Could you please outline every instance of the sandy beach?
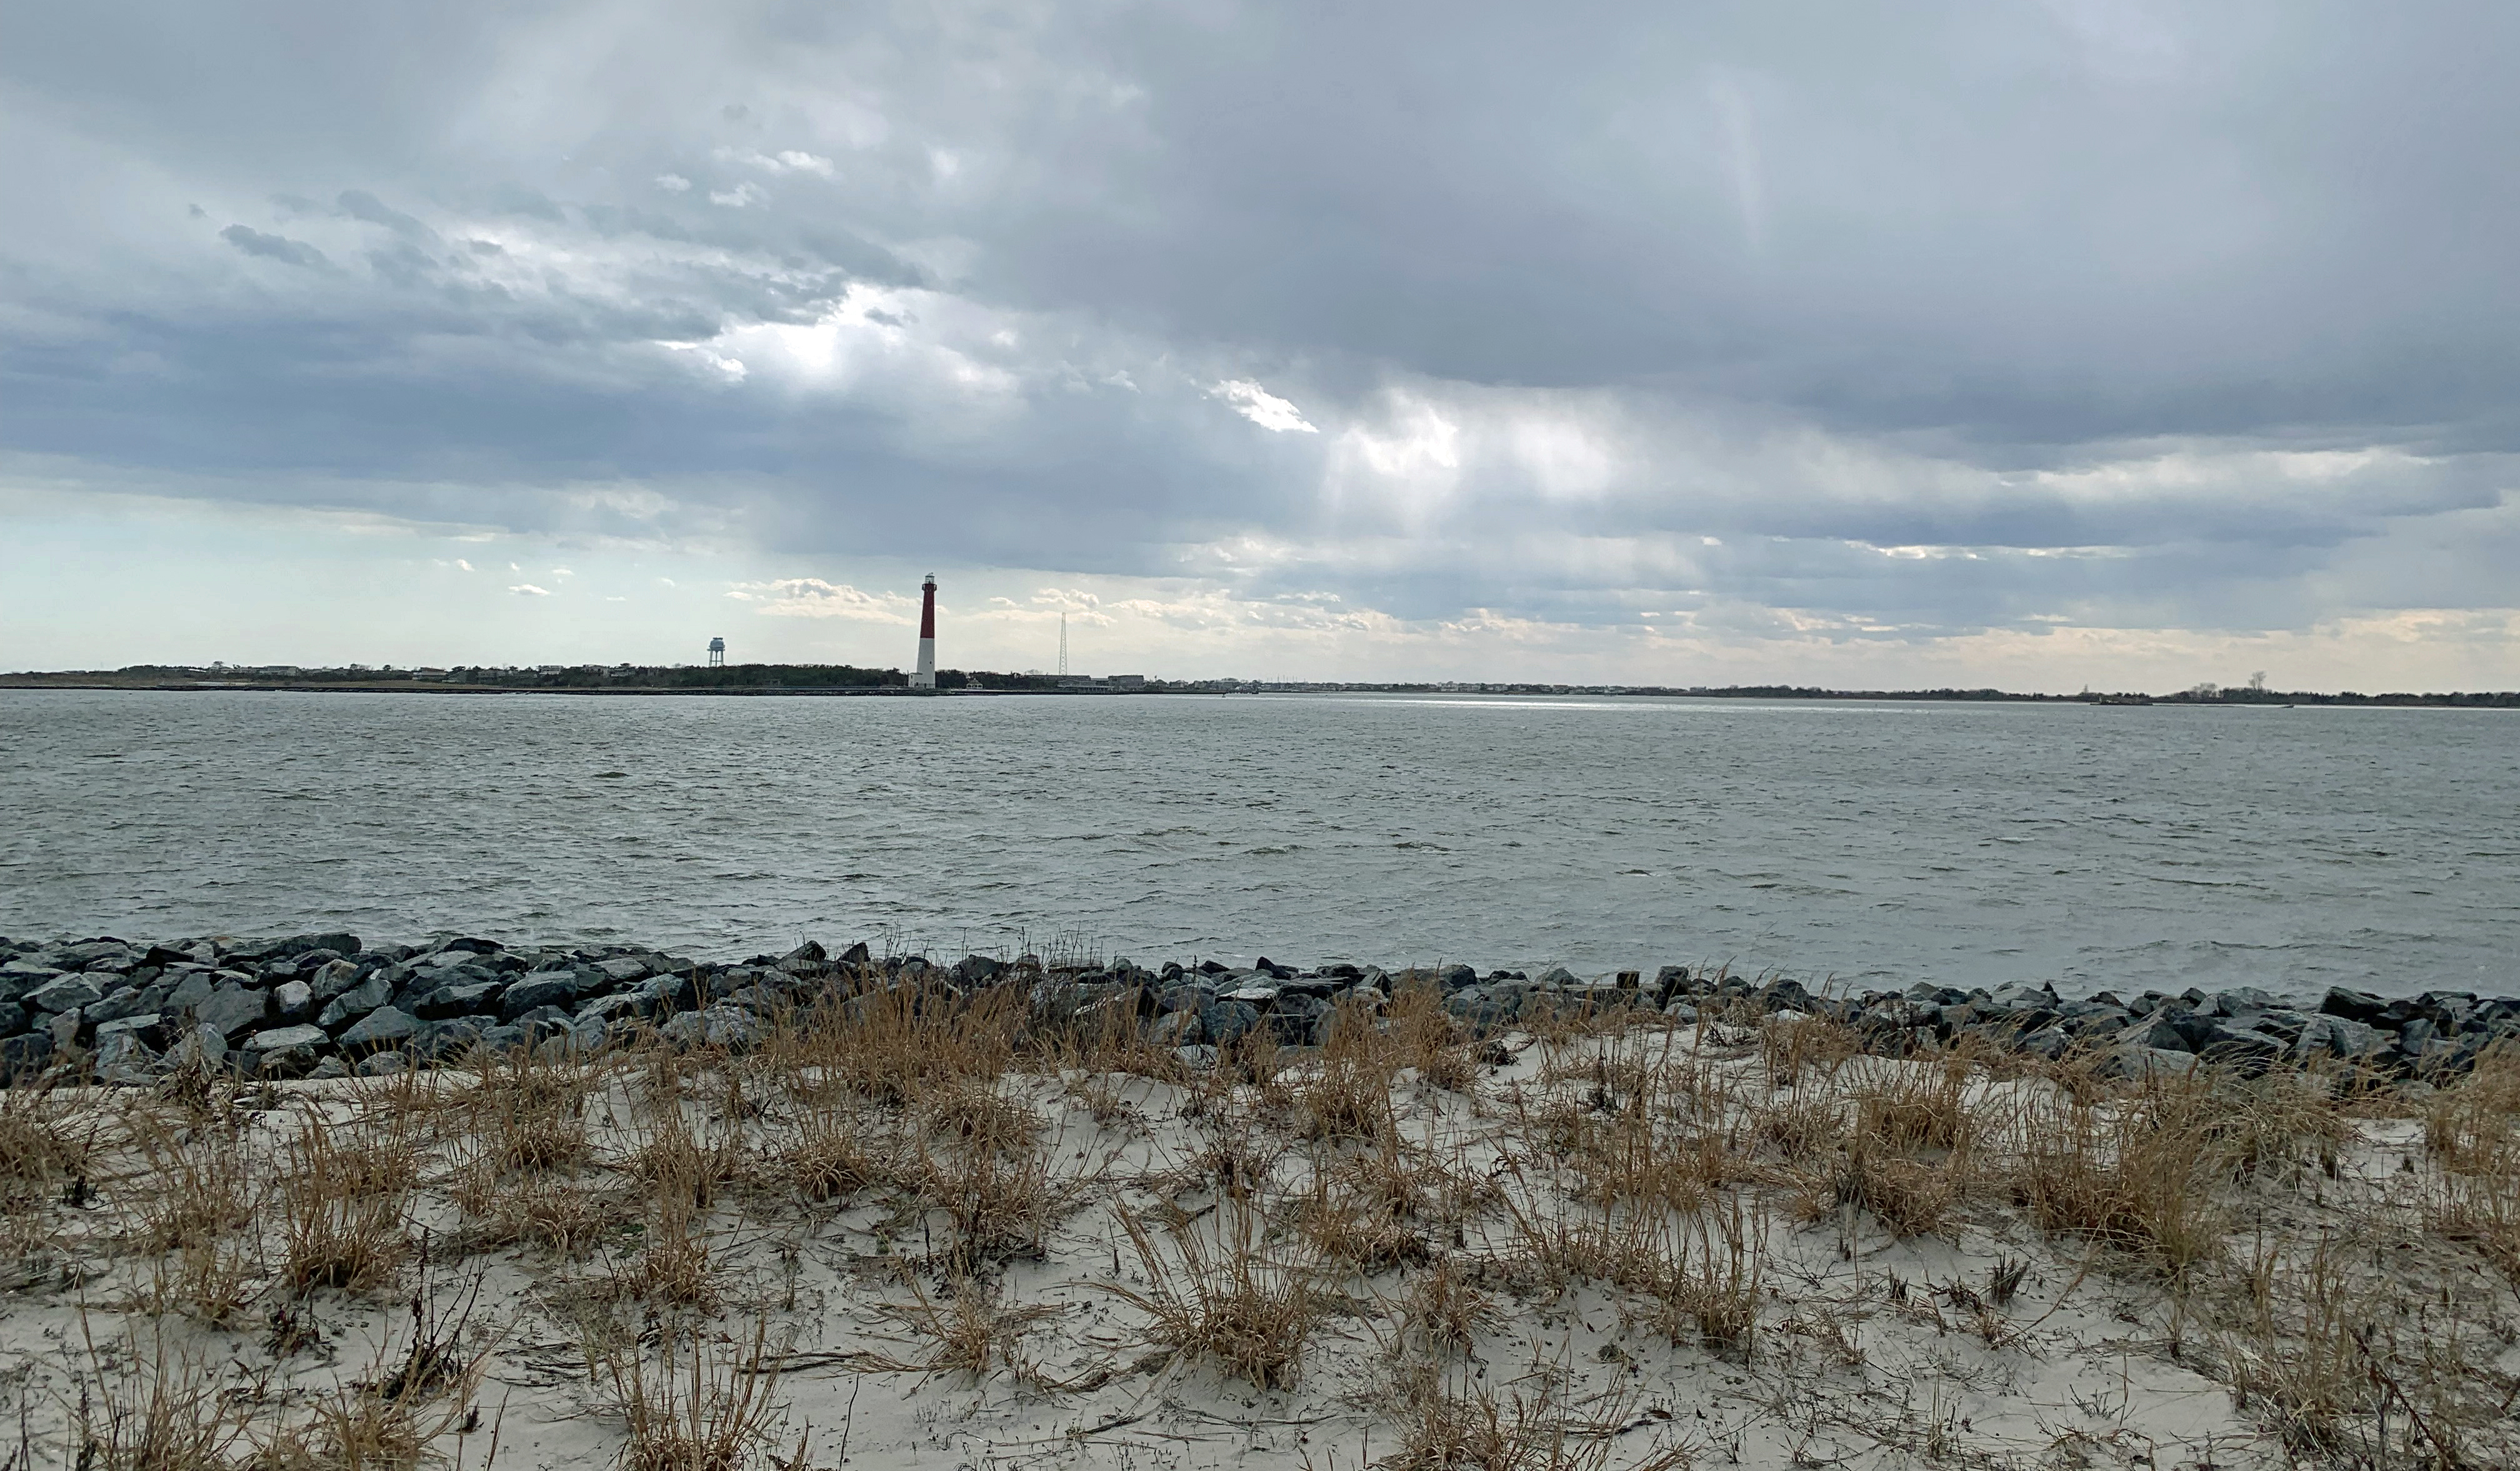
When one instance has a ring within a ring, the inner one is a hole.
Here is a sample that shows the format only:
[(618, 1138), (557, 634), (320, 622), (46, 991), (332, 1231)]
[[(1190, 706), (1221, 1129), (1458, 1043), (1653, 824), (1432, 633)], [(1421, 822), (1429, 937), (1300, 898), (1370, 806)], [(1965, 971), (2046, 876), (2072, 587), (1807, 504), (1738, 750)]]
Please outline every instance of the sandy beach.
[(0, 1310), (0, 1373), (20, 1465), (156, 1467), (385, 1465), (1354, 1467), (2507, 1465), (2520, 1449), (2510, 1406), (2520, 1379), (2520, 1061), (2500, 1048), (2444, 1089), (2333, 1063), (2103, 1076), (2088, 1055), (2052, 1061), (1976, 1043), (1881, 1057), (1852, 1026), (1792, 1009), (1709, 1003), (1692, 1020), (1632, 1008), (1544, 1008), (1481, 1037), (1423, 984), (1343, 999), (1318, 1046), (1284, 1047), (1261, 1027), (1196, 1068), (1122, 1009), (1044, 1014), (1024, 987), (836, 982), (732, 1042), (640, 1025), (593, 1054), (552, 1046), (375, 1076), (281, 1081), (178, 1067), (144, 1087), (21, 1086), (0, 1094), (10, 1275)]

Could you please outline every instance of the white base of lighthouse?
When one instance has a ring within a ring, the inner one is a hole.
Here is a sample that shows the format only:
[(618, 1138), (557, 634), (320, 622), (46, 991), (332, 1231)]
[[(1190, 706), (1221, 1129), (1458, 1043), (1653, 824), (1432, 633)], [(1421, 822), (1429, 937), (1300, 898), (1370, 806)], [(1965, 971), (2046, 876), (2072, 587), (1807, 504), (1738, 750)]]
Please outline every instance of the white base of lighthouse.
[(917, 670), (911, 677), (909, 682), (910, 688), (926, 689), (935, 689), (935, 646), (933, 638), (920, 639)]

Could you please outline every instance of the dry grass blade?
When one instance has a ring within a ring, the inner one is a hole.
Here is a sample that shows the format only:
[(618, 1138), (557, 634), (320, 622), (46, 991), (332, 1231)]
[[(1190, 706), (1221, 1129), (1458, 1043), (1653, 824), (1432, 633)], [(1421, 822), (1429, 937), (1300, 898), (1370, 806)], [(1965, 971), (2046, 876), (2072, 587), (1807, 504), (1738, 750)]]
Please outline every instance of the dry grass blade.
[(1238, 1206), (1218, 1212), (1224, 1223), (1212, 1235), (1188, 1225), (1169, 1231), (1171, 1251), (1163, 1250), (1133, 1212), (1117, 1212), (1145, 1274), (1145, 1289), (1114, 1285), (1103, 1288), (1148, 1315), (1148, 1339), (1180, 1354), (1210, 1361), (1227, 1373), (1265, 1388), (1289, 1387), (1299, 1374), (1305, 1344), (1324, 1312), (1307, 1265), (1269, 1258), (1259, 1249), (1257, 1215)]
[(623, 1162), (626, 1173), (651, 1192), (661, 1208), (670, 1202), (703, 1210), (714, 1205), (722, 1188), (744, 1176), (746, 1164), (742, 1134), (731, 1127), (704, 1140), (686, 1122), (679, 1107), (668, 1103)]
[(494, 1168), (505, 1171), (532, 1172), (575, 1166), (589, 1155), (591, 1146), (584, 1121), (585, 1107), (599, 1076), (589, 1065), (571, 1058), (537, 1062), (521, 1049), (488, 1054), (479, 1064), (479, 1082), (464, 1101), (468, 1128)]
[(786, 1416), (776, 1397), (778, 1374), (769, 1353), (767, 1320), (756, 1320), (749, 1340), (712, 1349), (699, 1326), (664, 1335), (654, 1356), (634, 1349), (611, 1357), (605, 1363), (613, 1408), (623, 1421), (626, 1439), (619, 1460), (625, 1471), (741, 1471), (764, 1455)]
[(913, 1304), (888, 1307), (887, 1315), (916, 1329), (932, 1344), (932, 1353), (913, 1367), (929, 1373), (958, 1372), (976, 1380), (995, 1368), (1017, 1363), (1016, 1351), (1020, 1338), (1036, 1323), (1058, 1315), (1059, 1309), (1045, 1305), (1005, 1305), (996, 1286), (964, 1275), (951, 1279), (941, 1304), (925, 1290), (915, 1271), (903, 1273), (914, 1295)]
[(71, 1112), (52, 1092), (32, 1086), (0, 1090), (0, 1205), (46, 1199), (60, 1190), (64, 1182), (84, 1173), (92, 1140), (80, 1137), (72, 1123)]
[(1419, 1081), (1439, 1089), (1459, 1092), (1469, 1091), (1477, 1077), (1477, 1064), (1469, 1036), (1443, 1007), (1440, 994), (1432, 984), (1420, 980), (1395, 989), (1388, 1009), (1388, 1033), (1397, 1065), (1414, 1068)]
[(1496, 1325), (1502, 1318), (1493, 1298), (1465, 1275), (1452, 1261), (1444, 1260), (1415, 1276), (1404, 1298), (1400, 1317), (1403, 1334), (1423, 1349), (1436, 1353), (1467, 1353), (1481, 1332)]
[(162, 1334), (156, 1334), (144, 1348), (135, 1338), (101, 1348), (91, 1336), (86, 1341), (87, 1371), (80, 1386), (72, 1429), (80, 1471), (223, 1471), (240, 1463), (247, 1428), (240, 1408), (222, 1394), (217, 1374), (203, 1355), (170, 1350)]
[(611, 1271), (613, 1286), (622, 1294), (699, 1313), (714, 1312), (720, 1303), (715, 1249), (695, 1209), (677, 1199), (662, 1200), (646, 1225), (640, 1249), (625, 1263), (615, 1263)]
[(1074, 1204), (1086, 1181), (1053, 1172), (1050, 1151), (1037, 1144), (1010, 1150), (955, 1141), (938, 1148), (922, 1141), (905, 1172), (920, 1203), (944, 1215), (948, 1243), (937, 1265), (954, 1273), (973, 1274), (1013, 1256), (1041, 1256), (1052, 1225)]
[[(1542, 1376), (1535, 1394), (1511, 1389), (1502, 1399), (1493, 1388), (1464, 1386), (1461, 1393), (1447, 1391), (1429, 1369), (1422, 1367), (1404, 1378), (1399, 1395), (1404, 1443), (1397, 1452), (1373, 1463), (1381, 1471), (1608, 1471), (1627, 1403), (1614, 1405), (1610, 1415), (1593, 1422), (1572, 1419), (1552, 1376)], [(1688, 1447), (1666, 1438), (1657, 1440), (1640, 1454), (1619, 1463), (1624, 1471), (1683, 1471), (1692, 1463)]]
[(405, 1259), (410, 1245), (406, 1230), (413, 1164), (409, 1156), (357, 1139), (311, 1120), (303, 1124), (286, 1149), (273, 1193), (282, 1218), (283, 1243), (282, 1277), (291, 1291), (300, 1293), (319, 1287), (364, 1290), (385, 1284)]
[(865, 1187), (889, 1181), (894, 1173), (888, 1150), (870, 1138), (857, 1117), (843, 1106), (809, 1106), (798, 1121), (794, 1135), (773, 1153), (772, 1168), (806, 1200), (819, 1203), (842, 1200)]
[(2173, 1272), (2182, 1272), (2220, 1252), (2228, 1215), (2213, 1186), (2225, 1168), (2213, 1129), (2215, 1111), (2204, 1082), (2155, 1082), (2135, 1097), (2087, 1105), (2067, 1095), (2032, 1105), (2022, 1116), (2022, 1142), (2012, 1193), (2035, 1225), (2046, 1230), (2078, 1233), (2128, 1250), (2152, 1254)]

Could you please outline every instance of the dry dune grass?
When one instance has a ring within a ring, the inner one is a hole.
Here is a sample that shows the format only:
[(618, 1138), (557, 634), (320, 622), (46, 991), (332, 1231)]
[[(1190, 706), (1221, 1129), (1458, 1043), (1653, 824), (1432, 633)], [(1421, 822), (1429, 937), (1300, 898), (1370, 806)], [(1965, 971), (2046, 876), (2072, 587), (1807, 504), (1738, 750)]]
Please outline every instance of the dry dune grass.
[(1317, 1279), (1318, 1264), (1298, 1256), (1265, 1250), (1258, 1213), (1238, 1204), (1219, 1212), (1223, 1225), (1211, 1231), (1185, 1225), (1166, 1230), (1163, 1242), (1133, 1213), (1118, 1216), (1145, 1275), (1145, 1287), (1112, 1284), (1106, 1289), (1146, 1315), (1148, 1340), (1176, 1353), (1211, 1362), (1228, 1374), (1265, 1388), (1290, 1386), (1299, 1373), (1307, 1341), (1327, 1310)]
[(2520, 1292), (2520, 1045), (2506, 1042), (2488, 1051), (2468, 1079), (2433, 1098), (2424, 1118), (2425, 1145), (2444, 1172), (2440, 1198), (2431, 1206), (2431, 1224), (2439, 1233), (2473, 1248)]
[(2035, 1225), (2047, 1231), (2078, 1233), (2114, 1247), (2148, 1255), (2176, 1273), (2216, 1255), (2229, 1224), (2229, 1209), (2217, 1185), (2228, 1163), (2215, 1137), (2219, 1111), (2207, 1081), (2155, 1081), (2132, 1097), (2090, 1105), (2066, 1096), (2034, 1102), (2021, 1118), (2021, 1144), (2013, 1195)]
[[(1474, 1042), (1424, 986), (1405, 981), (1380, 1008), (1350, 1000), (1318, 1050), (1281, 1047), (1264, 1029), (1205, 1070), (1145, 1041), (1129, 1008), (1040, 1015), (1016, 993), (870, 985), (777, 1016), (749, 1050), (683, 1052), (638, 1038), (598, 1056), (483, 1056), (461, 1068), (286, 1088), (179, 1076), (158, 1092), (0, 1092), (0, 1182), (23, 1312), (73, 1301), (108, 1322), (31, 1438), (90, 1466), (175, 1471), (480, 1463), (498, 1415), (482, 1385), (527, 1385), (590, 1436), (577, 1454), (649, 1471), (830, 1464), (806, 1453), (797, 1362), (938, 1383), (978, 1403), (1228, 1404), (1264, 1395), (1371, 1422), (1380, 1464), (1406, 1468), (1677, 1465), (1727, 1443), (1624, 1400), (1670, 1383), (1801, 1416), (1811, 1465), (1869, 1444), (1973, 1464), (1960, 1412), (1821, 1410), (1912, 1333), (1939, 1376), (1967, 1373), (1956, 1344), (2030, 1373), (2046, 1322), (2108, 1292), (2079, 1323), (2163, 1373), (2209, 1377), (2281, 1453), (2315, 1464), (2510, 1465), (2520, 1289), (2520, 1053), (2506, 1048), (2413, 1110), (2350, 1079), (2308, 1073), (2110, 1081), (2076, 1063), (2024, 1067), (1963, 1052), (1882, 1058), (1835, 1022), (1717, 1014), (1698, 1026), (1618, 1008), (1541, 1015), (1512, 1036)], [(499, 1333), (465, 1338), (406, 1294), (454, 1270), (506, 1273)], [(395, 1354), (427, 1337), (438, 1369), (415, 1379)], [(364, 1368), (349, 1334), (382, 1335)]]

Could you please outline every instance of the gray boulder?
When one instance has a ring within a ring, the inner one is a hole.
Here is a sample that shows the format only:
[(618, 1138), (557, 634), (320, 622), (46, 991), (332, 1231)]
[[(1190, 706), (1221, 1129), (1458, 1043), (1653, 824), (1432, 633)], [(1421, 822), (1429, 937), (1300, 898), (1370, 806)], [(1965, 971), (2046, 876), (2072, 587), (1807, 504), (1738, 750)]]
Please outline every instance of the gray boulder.
[(160, 1056), (131, 1030), (100, 1034), (93, 1061), (96, 1077), (106, 1084), (132, 1086), (150, 1082), (158, 1070)]
[(2149, 1047), (2137, 1043), (2122, 1046), (2110, 1051), (2102, 1060), (2097, 1069), (2101, 1076), (2138, 1081), (2164, 1077), (2184, 1077), (2202, 1065), (2201, 1060), (2192, 1053)]
[(1208, 1044), (1219, 1047), (1230, 1045), (1259, 1026), (1261, 1012), (1246, 1001), (1222, 996), (1198, 1008), (1196, 1012), (1203, 1036)]
[(577, 1008), (574, 1025), (581, 1028), (591, 1025), (601, 1029), (608, 1029), (612, 1024), (632, 1022), (649, 1014), (654, 1005), (651, 999), (634, 994), (624, 993), (593, 998)]
[(269, 997), (265, 992), (224, 982), (215, 988), (209, 997), (191, 1009), (196, 1021), (216, 1027), (223, 1037), (232, 1041), (247, 1032), (260, 1028), (267, 1021)]
[(2214, 1028), (2198, 1050), (2198, 1055), (2217, 1063), (2259, 1069), (2280, 1058), (2288, 1048), (2283, 1040), (2253, 1028), (2237, 1025), (2220, 1025)]
[(158, 1066), (163, 1073), (181, 1070), (222, 1070), (229, 1064), (229, 1050), (226, 1038), (213, 1026), (197, 1023), (182, 1031), (159, 1057)]
[(59, 1013), (86, 1007), (103, 1000), (104, 994), (95, 983), (83, 976), (67, 974), (58, 976), (23, 995), (22, 1001), (32, 1011)]
[(1282, 1045), (1299, 1047), (1316, 1045), (1320, 1042), (1319, 1026), (1332, 1011), (1330, 1003), (1320, 998), (1291, 995), (1282, 996), (1269, 1014), (1268, 1021), (1277, 1039)]
[(1526, 995), (1522, 988), (1508, 984), (1483, 984), (1448, 995), (1444, 1000), (1445, 1010), (1483, 1033), (1509, 1026), (1522, 1012)]
[(500, 1012), (503, 1020), (512, 1022), (528, 1012), (547, 1006), (573, 1007), (583, 989), (573, 971), (539, 971), (529, 973), (510, 986), (501, 998)]
[(1204, 1039), (1198, 1013), (1195, 1009), (1177, 1009), (1160, 1013), (1149, 1021), (1147, 1033), (1148, 1040), (1156, 1047), (1176, 1048), (1194, 1045)]
[(164, 1037), (165, 1029), (157, 1013), (147, 1012), (109, 1019), (95, 1026), (92, 1045), (101, 1054), (111, 1040), (119, 1037), (137, 1038), (154, 1048)]
[(29, 1013), (23, 1005), (14, 1001), (0, 1002), (0, 1037), (11, 1037), (26, 1031), (30, 1021)]
[(110, 992), (104, 999), (81, 1007), (85, 1021), (92, 1026), (148, 1013), (154, 1018), (157, 1008), (156, 998), (149, 997), (142, 987), (126, 985)]
[(1582, 985), (1582, 979), (1562, 965), (1552, 965), (1538, 977), (1538, 984), (1545, 987), (1557, 988), (1570, 988)]
[(165, 1008), (179, 1012), (192, 1010), (213, 994), (219, 983), (217, 973), (208, 970), (194, 969), (174, 978), (174, 983), (163, 1001)]
[(568, 1011), (557, 1006), (544, 1006), (527, 1011), (509, 1019), (505, 1024), (522, 1028), (532, 1038), (538, 1041), (556, 1032), (568, 1030), (574, 1026), (574, 1019)]
[(430, 978), (437, 984), (449, 984), (453, 972), (461, 970), (486, 971), (481, 956), (472, 951), (464, 949), (448, 949), (430, 954), (411, 962), (411, 970), (417, 976)]
[(424, 1023), (408, 1013), (388, 1005), (382, 1005), (372, 1010), (341, 1032), (339, 1036), (340, 1047), (353, 1051), (372, 1051), (377, 1049), (399, 1047), (421, 1033)]
[(629, 994), (644, 999), (650, 1009), (641, 1014), (653, 1014), (656, 1010), (667, 1009), (683, 1010), (693, 1008), (697, 999), (696, 989), (691, 979), (685, 976), (663, 975), (644, 981), (632, 988)]
[(64, 973), (59, 967), (21, 958), (0, 964), (0, 994), (13, 1000)]
[(329, 1030), (336, 1030), (387, 1004), (391, 998), (391, 989), (381, 971), (372, 975), (327, 1002), (317, 1018), (317, 1023)]
[(493, 1010), (503, 988), (496, 981), (479, 981), (457, 985), (442, 986), (423, 997), (414, 1009), (423, 1020), (435, 1021), (472, 1015)]
[(362, 984), (360, 967), (346, 958), (326, 963), (314, 975), (303, 978), (309, 986), (313, 1000), (320, 1003), (329, 1002)]
[(40, 1075), (51, 1063), (56, 1050), (53, 1037), (48, 1030), (37, 1030), (0, 1040), (0, 1080), (17, 1081)]
[(274, 1020), (290, 1024), (305, 1023), (313, 1017), (316, 1004), (311, 986), (305, 980), (290, 980), (271, 989), (271, 1015)]
[(333, 1039), (319, 1027), (302, 1024), (259, 1031), (248, 1040), (243, 1050), (249, 1070), (262, 1074), (302, 1075), (334, 1048)]
[(2211, 999), (2210, 1007), (2212, 1014), (2225, 1017), (2236, 1017), (2267, 1010), (2278, 1004), (2277, 999), (2263, 989), (2243, 986), (2218, 993)]
[(2376, 996), (2345, 987), (2330, 987), (2318, 1007), (2322, 1013), (2367, 1024), (2377, 1022), (2388, 1010), (2388, 1003)]
[(738, 1007), (721, 1004), (673, 1016), (658, 1029), (659, 1038), (678, 1047), (691, 1048), (703, 1047), (731, 1050), (743, 1050), (757, 1043), (762, 1035), (762, 1024), (753, 1016)]
[(2324, 1014), (2307, 1019), (2291, 1049), (2295, 1060), (2307, 1061), (2319, 1057), (2353, 1059), (2368, 1058), (2388, 1045), (2389, 1039), (2374, 1027), (2335, 1014)]
[(2179, 1024), (2180, 1018), (2157, 1014), (2140, 1024), (2127, 1029), (2125, 1046), (2138, 1047), (2158, 1051), (2194, 1052), (2194, 1047), (2188, 1030)]
[(461, 1016), (424, 1023), (406, 1045), (406, 1049), (416, 1059), (442, 1061), (460, 1059), (472, 1049), (490, 1026), (483, 1019), (475, 1016)]
[(611, 983), (624, 985), (647, 979), (653, 971), (646, 960), (638, 958), (624, 957), (600, 961), (595, 967)]
[(2051, 1025), (2024, 1034), (2013, 1045), (2020, 1052), (2052, 1061), (2060, 1059), (2073, 1040), (2062, 1027)]

